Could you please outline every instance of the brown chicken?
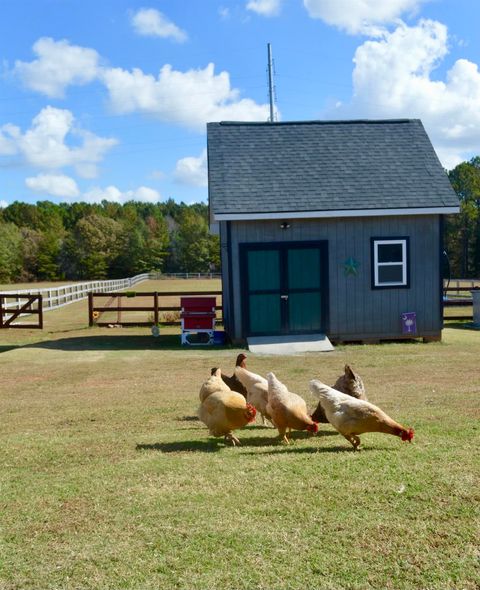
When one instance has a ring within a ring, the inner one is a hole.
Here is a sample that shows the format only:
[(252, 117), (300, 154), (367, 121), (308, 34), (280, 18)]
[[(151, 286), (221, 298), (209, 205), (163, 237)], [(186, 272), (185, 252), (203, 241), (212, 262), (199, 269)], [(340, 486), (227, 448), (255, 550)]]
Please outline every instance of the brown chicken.
[[(352, 368), (346, 363), (344, 370), (344, 374), (340, 376), (332, 387), (333, 389), (349, 395), (355, 398), (367, 401), (364, 384), (360, 376), (354, 372)], [(328, 420), (320, 402), (319, 402), (316, 409), (311, 416), (314, 421), (322, 423), (328, 423)]]
[(268, 398), (267, 411), (271, 417), (272, 422), (278, 430), (280, 437), (285, 443), (290, 444), (286, 433), (290, 434), (292, 430), (306, 430), (313, 433), (318, 432), (318, 424), (312, 420), (308, 414), (305, 400), (298, 395), (289, 391), (287, 387), (277, 379), (273, 372), (267, 374), (268, 386)]
[[(235, 373), (231, 376), (227, 376), (222, 373), (221, 378), (228, 386), (232, 390), (241, 393), (247, 399), (247, 391), (241, 382), (237, 378)], [(246, 365), (245, 361), (247, 357), (242, 353), (237, 356), (236, 363), (236, 367), (245, 367)], [(214, 375), (218, 368), (211, 368), (211, 375)]]
[(217, 369), (216, 373), (207, 380), (202, 386), (200, 393), (201, 404), (198, 410), (199, 419), (207, 426), (211, 435), (215, 437), (219, 437), (223, 436), (225, 441), (231, 441), (233, 446), (241, 444), (239, 440), (231, 431), (241, 428), (255, 419), (256, 413), (255, 409), (251, 404), (247, 403), (245, 399), (240, 393), (230, 390), (226, 384), (221, 380), (221, 370)]
[(370, 432), (379, 432), (401, 437), (402, 441), (412, 441), (414, 434), (413, 429), (405, 427), (395, 421), (379, 408), (367, 401), (357, 399), (336, 390), (316, 380), (311, 380), (310, 389), (313, 395), (318, 398), (328, 420), (336, 430), (348, 440), (356, 451), (361, 442), (358, 435)]

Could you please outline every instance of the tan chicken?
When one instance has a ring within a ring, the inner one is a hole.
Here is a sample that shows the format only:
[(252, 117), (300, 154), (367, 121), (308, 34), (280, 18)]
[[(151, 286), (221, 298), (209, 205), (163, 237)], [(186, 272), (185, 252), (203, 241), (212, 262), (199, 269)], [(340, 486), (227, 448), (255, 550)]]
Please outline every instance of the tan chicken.
[(313, 433), (318, 432), (318, 424), (308, 415), (306, 402), (303, 398), (296, 394), (289, 391), (287, 387), (277, 379), (274, 373), (270, 372), (267, 376), (268, 382), (268, 398), (267, 411), (270, 416), (273, 423), (278, 430), (280, 437), (285, 443), (290, 444), (286, 433), (290, 434), (292, 430), (306, 430)]
[(361, 442), (358, 435), (370, 432), (379, 432), (401, 437), (402, 441), (412, 441), (414, 434), (413, 428), (407, 428), (396, 422), (378, 407), (367, 401), (357, 399), (336, 390), (316, 380), (311, 380), (310, 389), (313, 395), (318, 398), (328, 420), (336, 430), (348, 440), (356, 451)]
[(198, 410), (199, 419), (207, 426), (211, 435), (215, 437), (219, 437), (223, 436), (225, 441), (231, 441), (233, 446), (241, 444), (239, 440), (232, 431), (243, 427), (247, 424), (255, 419), (256, 414), (256, 410), (251, 404), (247, 403), (244, 397), (240, 393), (230, 390), (221, 378), (221, 370), (217, 369), (216, 373), (207, 380), (202, 386), (200, 393), (201, 404)]
[(266, 379), (261, 376), (246, 369), (245, 366), (237, 366), (235, 369), (235, 376), (247, 390), (247, 401), (253, 405), (261, 415), (263, 424), (265, 425), (267, 420), (271, 420), (270, 416), (267, 410), (268, 396), (268, 383)]
[(215, 371), (208, 380), (203, 383), (200, 390), (199, 395), (200, 402), (203, 403), (209, 395), (218, 391), (223, 391), (228, 392), (232, 390), (227, 385), (221, 378), (221, 372), (219, 369), (215, 369)]
[[(364, 384), (360, 376), (356, 373), (353, 370), (347, 363), (344, 368), (344, 374), (340, 376), (332, 387), (333, 389), (349, 395), (355, 398), (367, 401)], [(314, 421), (322, 423), (328, 423), (328, 421), (320, 402), (319, 402), (316, 409), (311, 416)]]
[[(222, 372), (221, 378), (228, 386), (231, 390), (236, 391), (242, 394), (247, 399), (247, 390), (234, 374), (231, 376), (224, 375)], [(236, 367), (246, 367), (245, 361), (247, 357), (242, 353), (237, 356), (236, 363)], [(217, 369), (218, 368), (211, 368), (211, 375), (214, 375)]]

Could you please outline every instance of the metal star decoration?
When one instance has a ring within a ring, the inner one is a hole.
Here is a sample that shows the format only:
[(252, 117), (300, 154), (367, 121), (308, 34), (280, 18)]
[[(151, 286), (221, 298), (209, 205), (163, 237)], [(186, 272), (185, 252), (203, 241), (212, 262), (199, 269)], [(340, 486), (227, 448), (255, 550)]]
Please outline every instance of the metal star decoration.
[(360, 265), (360, 263), (352, 257), (350, 257), (345, 261), (344, 265), (345, 275), (348, 276), (352, 275), (353, 276), (357, 276), (358, 272), (358, 268)]

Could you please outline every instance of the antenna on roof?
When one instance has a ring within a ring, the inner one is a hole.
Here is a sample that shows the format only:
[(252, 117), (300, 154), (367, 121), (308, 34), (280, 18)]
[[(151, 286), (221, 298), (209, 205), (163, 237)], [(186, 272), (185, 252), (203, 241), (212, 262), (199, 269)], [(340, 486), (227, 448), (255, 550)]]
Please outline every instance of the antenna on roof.
[(272, 57), (271, 44), (269, 43), (267, 44), (268, 54), (268, 73), (269, 93), (270, 115), (269, 122), (272, 123), (275, 121), (274, 102), (275, 97), (274, 96), (275, 91), (274, 87), (273, 78), (273, 61)]

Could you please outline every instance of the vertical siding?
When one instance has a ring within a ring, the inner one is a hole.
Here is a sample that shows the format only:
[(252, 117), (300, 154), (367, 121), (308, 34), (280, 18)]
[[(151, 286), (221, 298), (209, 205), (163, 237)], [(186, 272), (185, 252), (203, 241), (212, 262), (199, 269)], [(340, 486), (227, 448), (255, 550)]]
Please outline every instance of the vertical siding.
[[(401, 335), (401, 312), (417, 312), (417, 335), (437, 334), (441, 329), (439, 260), (440, 234), (439, 216), (418, 216), (354, 218), (323, 220), (290, 220), (290, 227), (287, 231), (280, 228), (280, 221), (231, 222), (233, 309), (227, 311), (234, 316), (234, 338), (242, 338), (241, 281), (239, 263), (239, 245), (243, 243), (327, 240), (329, 251), (329, 302), (328, 335), (333, 338), (348, 339), (375, 337), (392, 338)], [(410, 288), (371, 290), (371, 266), (370, 237), (408, 236), (410, 240)], [(221, 229), (221, 245), (224, 291), (225, 296), (229, 288), (226, 231)], [(345, 261), (352, 256), (359, 264), (357, 276), (345, 276)]]
[(229, 235), (227, 222), (220, 222), (219, 226), (220, 230), (220, 255), (222, 271), (222, 312), (225, 330), (232, 335), (235, 333), (234, 318), (233, 311), (230, 306), (230, 275), (231, 271), (229, 262), (228, 249), (228, 239)]

